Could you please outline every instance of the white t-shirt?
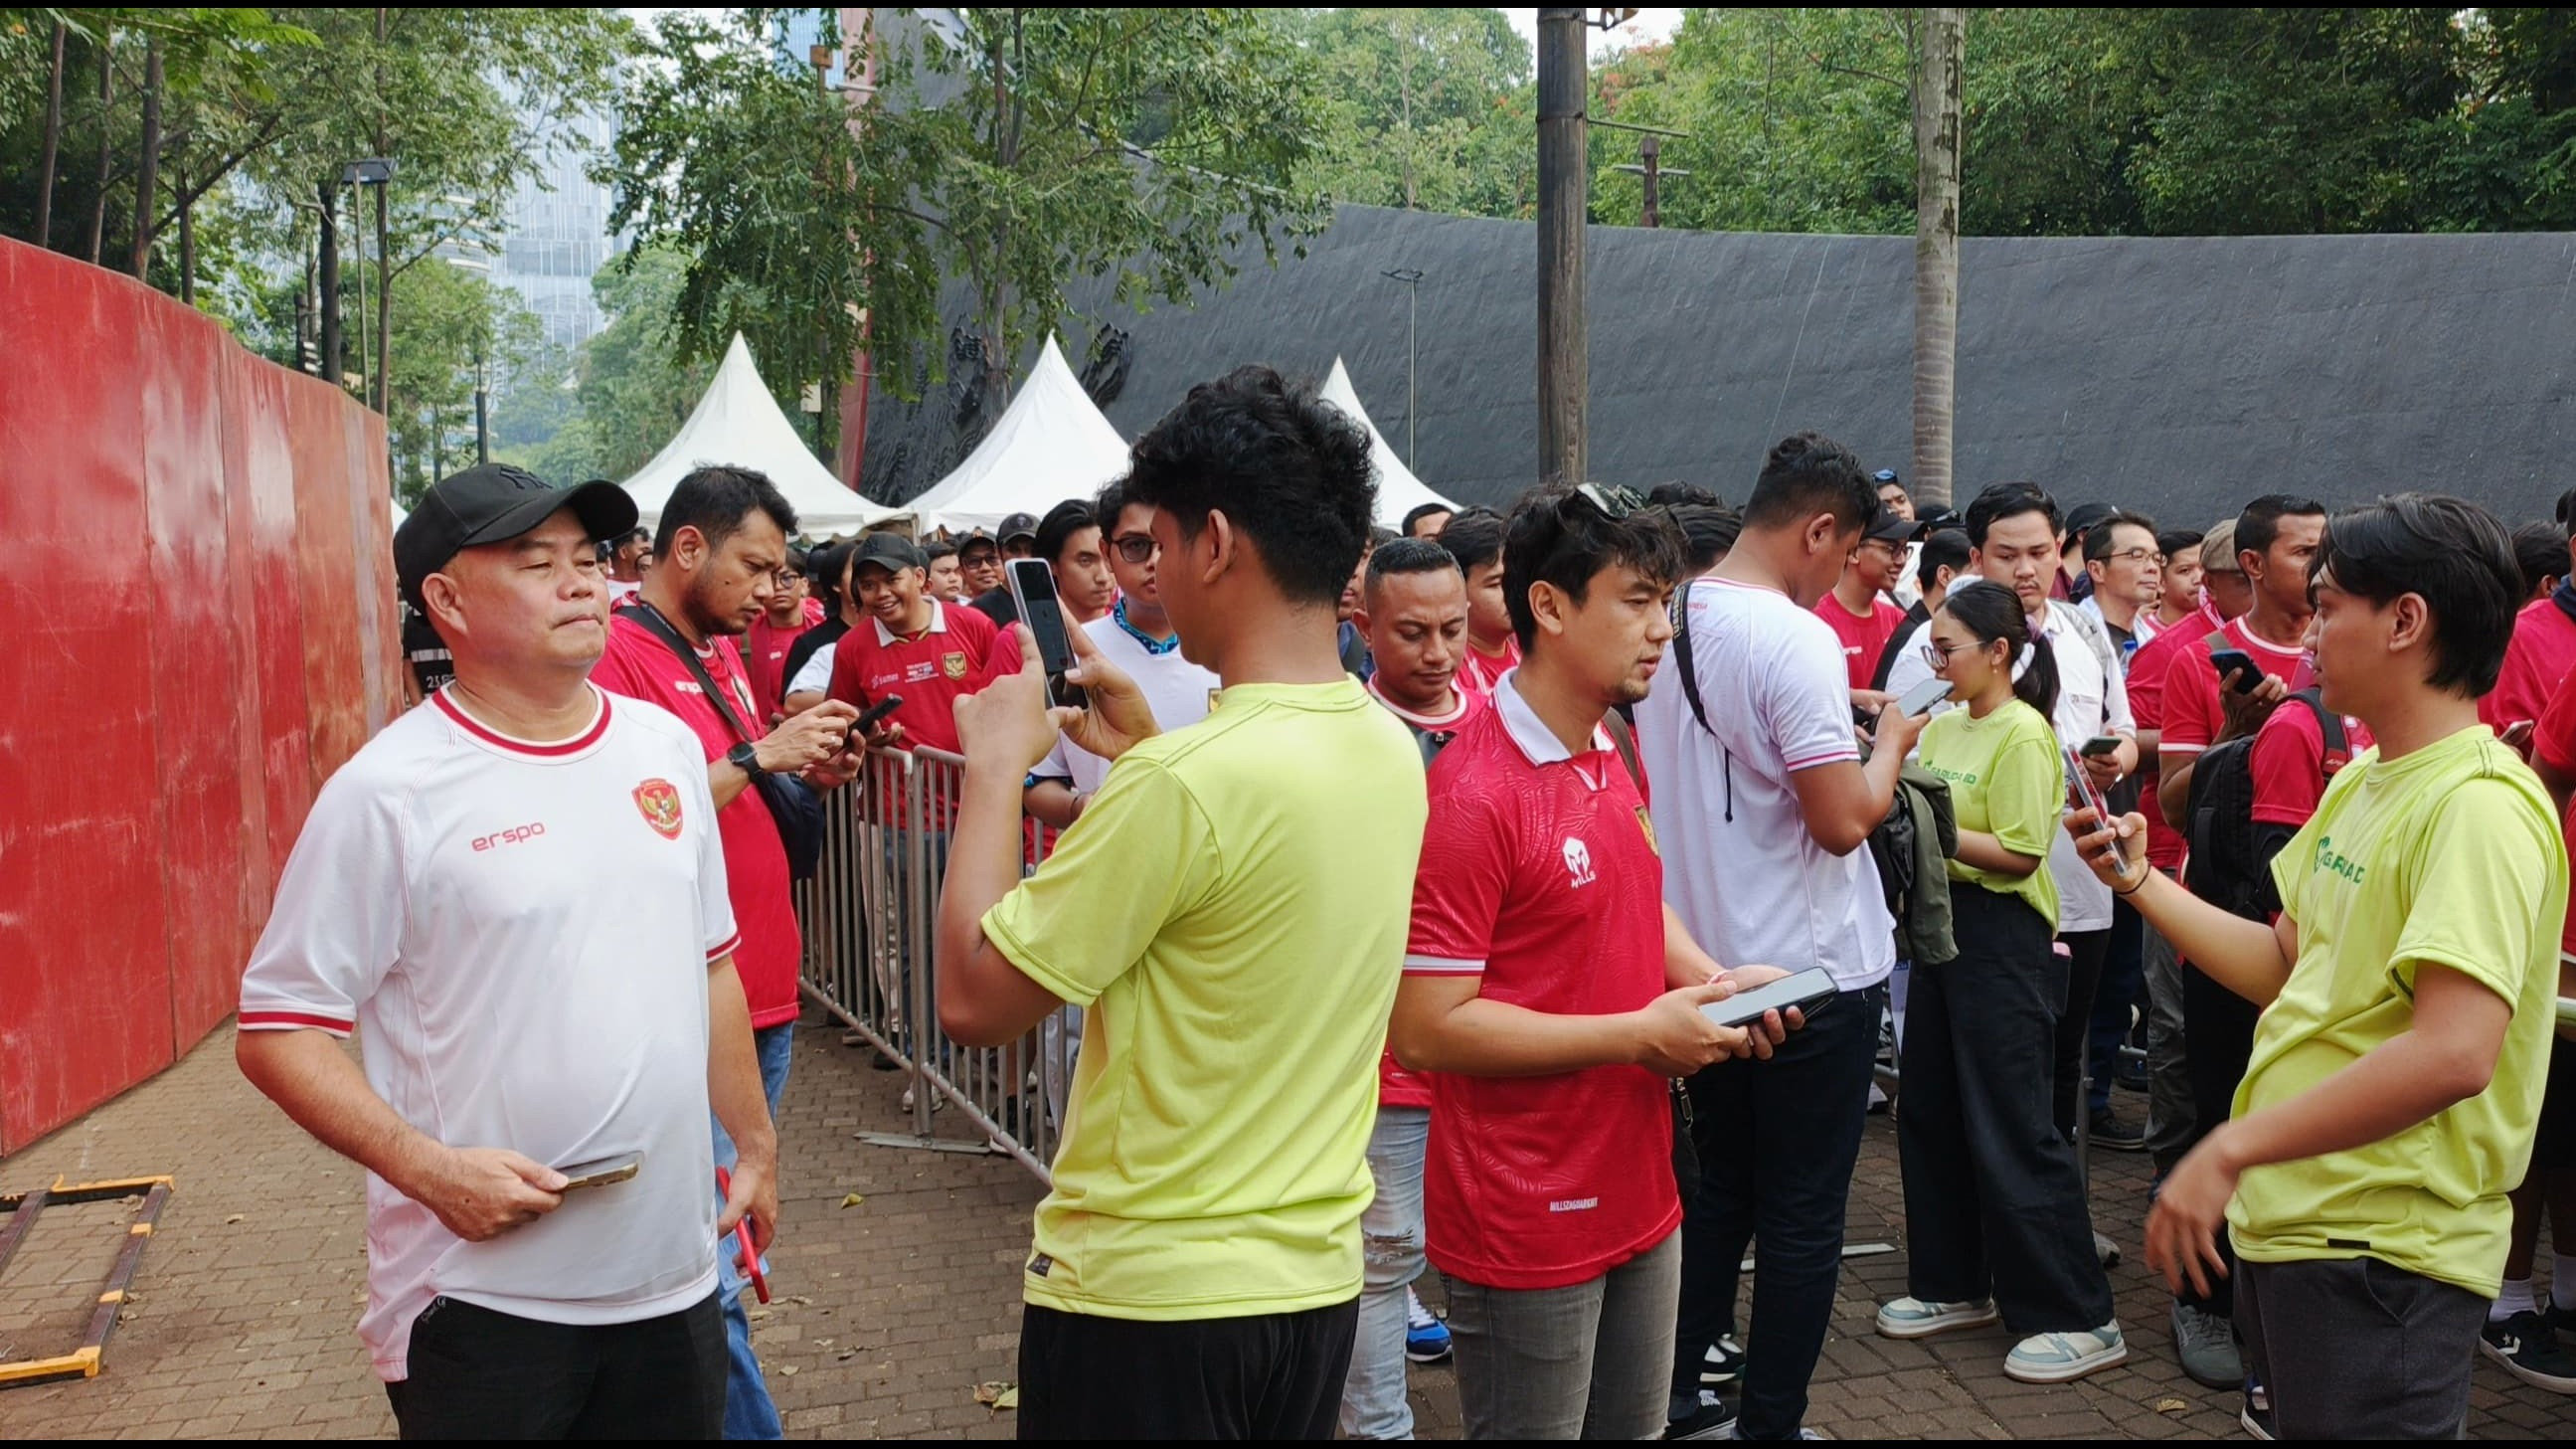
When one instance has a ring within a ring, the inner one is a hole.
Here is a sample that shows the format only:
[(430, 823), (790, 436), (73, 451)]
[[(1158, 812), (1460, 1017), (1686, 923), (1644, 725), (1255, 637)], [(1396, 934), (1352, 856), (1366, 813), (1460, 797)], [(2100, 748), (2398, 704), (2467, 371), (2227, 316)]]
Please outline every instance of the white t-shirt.
[(626, 581), (611, 579), (606, 581), (612, 611), (635, 601), (640, 595), (641, 581)]
[[(1104, 657), (1135, 680), (1165, 734), (1198, 723), (1208, 715), (1215, 693), (1223, 686), (1219, 676), (1181, 656), (1177, 640), (1151, 643), (1125, 622), (1123, 599), (1110, 613), (1080, 626)], [(1067, 779), (1076, 793), (1085, 796), (1099, 790), (1113, 764), (1060, 736), (1047, 758), (1031, 772), (1031, 779)]]
[[(802, 665), (782, 693), (782, 698), (802, 693), (826, 694), (829, 689), (837, 650), (830, 648), (817, 648)], [(934, 612), (935, 621), (941, 617)]]
[(708, 1074), (708, 964), (732, 951), (736, 935), (702, 748), (690, 728), (657, 706), (596, 691), (598, 719), (574, 740), (542, 746), (509, 739), (470, 719), (444, 690), (382, 731), (325, 784), (304, 824), (242, 984), (243, 1030), (318, 1028), (341, 1037), (360, 1026), (369, 1086), (413, 1127), (452, 1147), (505, 1147), (552, 1167), (641, 1152), (641, 1173), (631, 1181), (569, 1194), (558, 1211), (482, 1243), (467, 1244), (373, 1173), (368, 1176), (369, 1301), (358, 1327), (382, 1379), (405, 1379), (412, 1320), (438, 1294), (539, 1321), (595, 1325), (640, 1320), (692, 1307), (715, 1290), (717, 1250)]
[(1867, 847), (1836, 857), (1817, 844), (1805, 825), (1791, 778), (1798, 771), (1860, 758), (1841, 647), (1828, 624), (1781, 593), (1728, 580), (1702, 578), (1687, 585), (1686, 625), (1708, 729), (1694, 718), (1681, 682), (1679, 659), (1667, 660), (1637, 714), (1637, 735), (1652, 790), (1651, 813), (1662, 851), (1665, 896), (1698, 942), (1721, 963), (1825, 967), (1846, 991), (1876, 984), (1893, 970), (1893, 923)]

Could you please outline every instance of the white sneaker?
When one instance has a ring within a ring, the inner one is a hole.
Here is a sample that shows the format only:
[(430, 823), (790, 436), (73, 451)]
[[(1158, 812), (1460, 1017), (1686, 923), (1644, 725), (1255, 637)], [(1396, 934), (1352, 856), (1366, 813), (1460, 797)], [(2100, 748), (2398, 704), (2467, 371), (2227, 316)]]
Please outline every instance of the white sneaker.
[(2126, 1342), (2116, 1321), (2093, 1330), (2043, 1333), (2026, 1338), (2011, 1351), (2004, 1366), (2007, 1376), (2021, 1382), (2046, 1384), (2071, 1381), (2123, 1362), (2127, 1356)]
[(1911, 1339), (1990, 1324), (1997, 1320), (1998, 1315), (1990, 1300), (1951, 1302), (1930, 1302), (1907, 1296), (1883, 1305), (1876, 1314), (1876, 1330), (1882, 1336), (1897, 1339)]

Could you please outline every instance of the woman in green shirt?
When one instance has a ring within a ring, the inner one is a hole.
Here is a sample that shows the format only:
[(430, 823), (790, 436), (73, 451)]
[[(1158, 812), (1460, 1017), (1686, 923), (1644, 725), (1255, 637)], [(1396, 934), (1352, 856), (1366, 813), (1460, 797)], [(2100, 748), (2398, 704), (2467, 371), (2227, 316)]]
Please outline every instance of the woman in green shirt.
[(1925, 654), (1960, 706), (1929, 723), (1918, 746), (1921, 765), (1949, 783), (1958, 829), (1958, 852), (1949, 864), (1958, 957), (1946, 963), (1915, 963), (1907, 1006), (1898, 1130), (1908, 1221), (1910, 1294), (1880, 1308), (1876, 1326), (1885, 1337), (1911, 1338), (2002, 1321), (2023, 1338), (2006, 1359), (2006, 1374), (2026, 1382), (2063, 1382), (2112, 1366), (2127, 1356), (2106, 1276), (2095, 1254), (2084, 1188), (2070, 1142), (2055, 1129), (2051, 1100), (2054, 1031), (2067, 993), (2067, 965), (2053, 947), (2059, 902), (2045, 863), (2063, 806), (2066, 776), (2051, 714), (2059, 681), (2052, 650), (2035, 639), (2012, 591), (1981, 583), (1954, 589), (1926, 626)]

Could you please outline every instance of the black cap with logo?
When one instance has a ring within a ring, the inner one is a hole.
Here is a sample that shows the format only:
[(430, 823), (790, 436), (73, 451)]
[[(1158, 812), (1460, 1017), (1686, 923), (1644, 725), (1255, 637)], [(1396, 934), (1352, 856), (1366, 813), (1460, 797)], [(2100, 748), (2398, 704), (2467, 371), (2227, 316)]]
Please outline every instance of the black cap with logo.
[(1039, 519), (1031, 514), (1023, 512), (1005, 516), (994, 536), (1006, 544), (1017, 538), (1026, 537), (1034, 542), (1038, 532)]
[(908, 568), (922, 568), (927, 566), (927, 557), (917, 544), (898, 533), (882, 531), (868, 534), (857, 544), (851, 565), (852, 569), (873, 565), (893, 571)]
[(394, 534), (393, 549), (401, 594), (416, 609), (424, 608), (419, 591), (425, 578), (445, 567), (462, 549), (516, 539), (541, 525), (559, 509), (572, 507), (591, 540), (614, 538), (637, 526), (638, 510), (633, 498), (616, 484), (596, 480), (569, 488), (557, 487), (524, 470), (501, 464), (486, 464), (452, 474), (430, 487)]

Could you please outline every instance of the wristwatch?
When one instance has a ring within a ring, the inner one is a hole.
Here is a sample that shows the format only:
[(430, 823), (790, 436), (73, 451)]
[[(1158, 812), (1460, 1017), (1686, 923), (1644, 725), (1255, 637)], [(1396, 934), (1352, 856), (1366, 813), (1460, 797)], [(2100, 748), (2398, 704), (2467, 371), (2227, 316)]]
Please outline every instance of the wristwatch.
[(757, 762), (757, 753), (755, 745), (749, 742), (739, 742), (725, 754), (725, 760), (751, 776), (765, 773)]

